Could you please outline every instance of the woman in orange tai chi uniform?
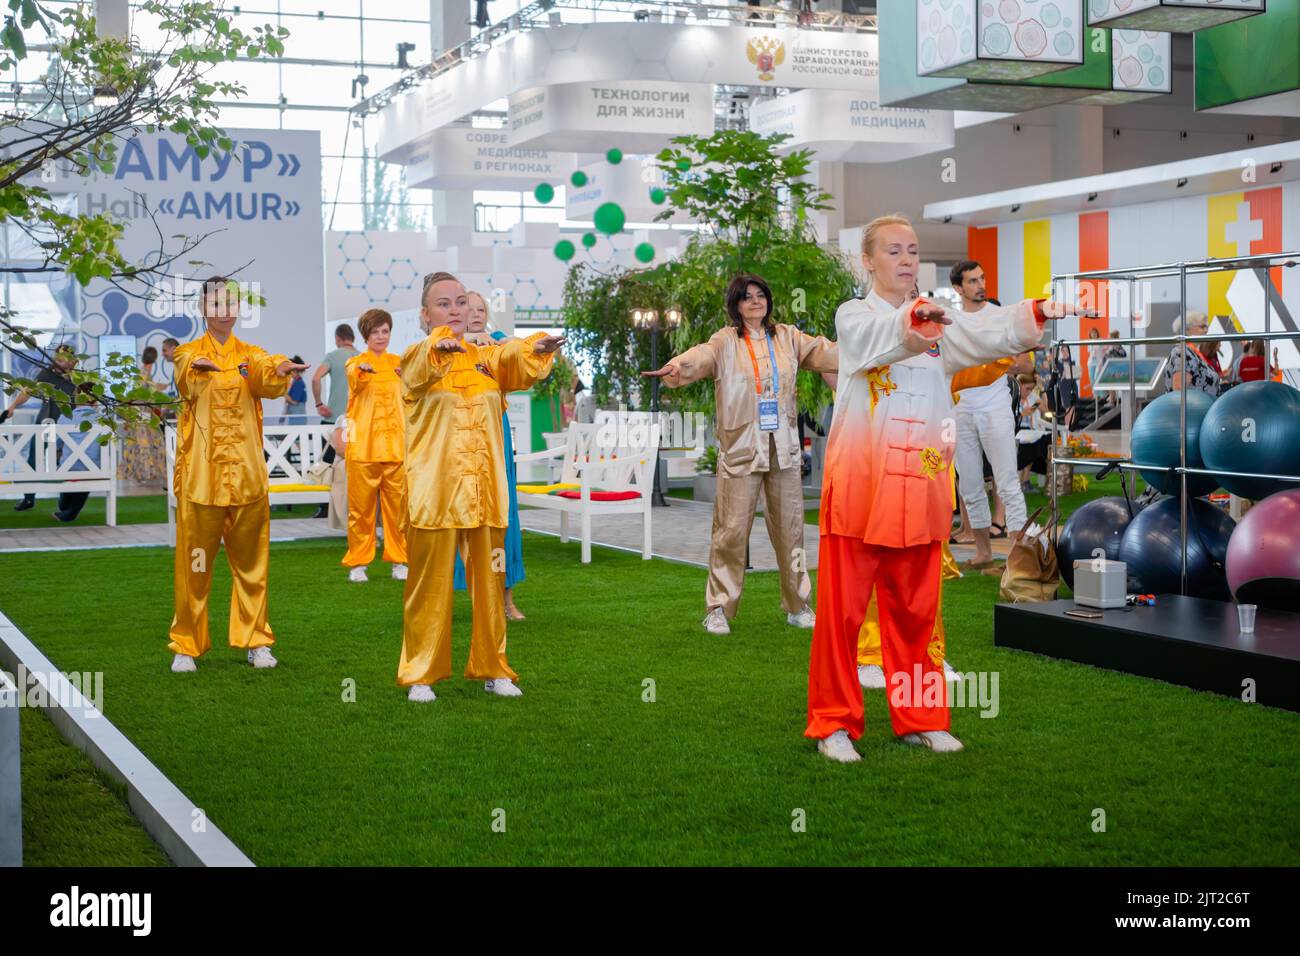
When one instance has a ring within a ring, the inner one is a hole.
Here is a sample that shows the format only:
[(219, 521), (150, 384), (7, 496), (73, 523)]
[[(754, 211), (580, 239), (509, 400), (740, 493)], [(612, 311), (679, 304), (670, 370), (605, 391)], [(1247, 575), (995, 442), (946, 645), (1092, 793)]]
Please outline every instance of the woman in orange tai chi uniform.
[(947, 689), (941, 668), (945, 648), (933, 639), (939, 594), (942, 544), (950, 535), (952, 503), (950, 470), (956, 434), (949, 382), (956, 372), (1031, 349), (1040, 341), (1045, 321), (1078, 311), (1062, 304), (1033, 299), (1000, 309), (987, 323), (954, 325), (944, 308), (922, 297), (909, 301), (920, 263), (917, 238), (909, 222), (899, 215), (874, 219), (863, 232), (863, 263), (872, 280), (867, 296), (842, 304), (836, 315), (840, 370), (821, 501), (818, 600), (810, 663), (806, 736), (818, 740), (818, 750), (830, 759), (846, 762), (861, 759), (852, 743), (864, 730), (863, 696), (857, 673), (858, 637), (873, 589), (878, 600), (884, 670), (890, 681), (889, 706), (893, 731), (903, 742), (945, 752), (963, 749), (949, 732)]

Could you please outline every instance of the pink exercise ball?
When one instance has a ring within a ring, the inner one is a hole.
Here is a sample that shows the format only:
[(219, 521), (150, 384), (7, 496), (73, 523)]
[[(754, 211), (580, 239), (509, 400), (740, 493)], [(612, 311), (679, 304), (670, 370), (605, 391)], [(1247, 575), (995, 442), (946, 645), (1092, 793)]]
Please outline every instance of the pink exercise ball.
[(1300, 488), (1276, 493), (1260, 501), (1251, 508), (1237, 525), (1229, 541), (1226, 559), (1226, 574), (1230, 589), (1238, 602), (1292, 612), (1300, 612)]

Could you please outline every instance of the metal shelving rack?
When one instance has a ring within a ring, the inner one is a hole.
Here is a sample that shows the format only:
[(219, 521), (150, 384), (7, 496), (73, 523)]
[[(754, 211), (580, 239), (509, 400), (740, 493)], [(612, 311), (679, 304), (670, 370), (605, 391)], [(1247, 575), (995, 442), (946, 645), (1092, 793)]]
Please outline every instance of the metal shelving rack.
[[(1129, 373), (1129, 399), (1133, 404), (1135, 422), (1137, 411), (1136, 374), (1136, 346), (1170, 343), (1179, 346), (1189, 342), (1300, 339), (1300, 331), (1271, 331), (1271, 300), (1266, 286), (1264, 328), (1262, 333), (1234, 333), (1140, 337), (1134, 335), (1133, 303), (1136, 283), (1143, 280), (1179, 277), (1179, 316), (1185, 316), (1187, 311), (1187, 276), (1281, 266), (1291, 268), (1300, 265), (1300, 252), (1285, 252), (1075, 273), (1054, 274), (1051, 281), (1052, 297), (1056, 298), (1061, 283), (1120, 280), (1129, 282), (1128, 337), (1118, 339), (1093, 340), (1081, 339), (1061, 340), (1056, 337), (1058, 319), (1052, 319), (1050, 348), (1054, 351), (1058, 345), (1093, 347), (1101, 340), (1107, 347), (1118, 344), (1127, 346)], [(1180, 594), (1187, 595), (1188, 475), (1202, 475), (1274, 479), (1300, 483), (1300, 475), (1282, 475), (1189, 468), (1187, 464), (1187, 388), (1185, 383), (1180, 390), (1180, 459), (1178, 467), (1135, 466), (1131, 457), (1101, 461), (1090, 458), (1058, 456), (1059, 414), (1053, 414), (1049, 469), (1054, 546), (1058, 543), (1060, 531), (1056, 471), (1058, 463), (1100, 469), (1116, 462), (1123, 472), (1173, 470), (1180, 476), (1180, 545), (1181, 571)]]

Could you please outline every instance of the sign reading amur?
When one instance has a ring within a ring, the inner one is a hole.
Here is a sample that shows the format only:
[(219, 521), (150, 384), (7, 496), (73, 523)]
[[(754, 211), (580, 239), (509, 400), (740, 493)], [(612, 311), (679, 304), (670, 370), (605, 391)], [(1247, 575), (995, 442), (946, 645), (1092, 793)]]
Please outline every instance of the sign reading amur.
[[(76, 178), (83, 185), (83, 211), (91, 215), (107, 211), (125, 219), (145, 218), (151, 205), (157, 214), (183, 220), (280, 220), (300, 215), (302, 202), (284, 194), (280, 185), (298, 176), (303, 164), (294, 152), (277, 152), (263, 140), (240, 140), (229, 152), (214, 151), (203, 159), (182, 140), (160, 137), (139, 137), (125, 141), (111, 177), (98, 173), (81, 180), (71, 163), (63, 162), (57, 170), (59, 178)], [(150, 184), (176, 182), (202, 184), (178, 193), (174, 185), (164, 189), (169, 194), (152, 205), (149, 200)], [(93, 190), (95, 184), (108, 178), (132, 191), (130, 198)], [(215, 183), (236, 188), (209, 187)]]

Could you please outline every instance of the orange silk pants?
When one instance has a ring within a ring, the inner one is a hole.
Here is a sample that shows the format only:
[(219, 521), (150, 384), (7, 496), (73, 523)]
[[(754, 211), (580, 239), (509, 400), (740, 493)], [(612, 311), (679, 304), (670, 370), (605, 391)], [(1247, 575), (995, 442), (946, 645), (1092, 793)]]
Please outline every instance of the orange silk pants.
[(265, 496), (251, 503), (233, 506), (207, 506), (181, 498), (177, 499), (174, 592), (174, 617), (170, 629), (169, 649), (175, 653), (197, 658), (209, 651), (208, 603), (213, 568), (223, 539), (232, 578), (232, 589), (228, 633), (229, 645), (246, 650), (274, 644), (274, 637), (268, 622), (267, 584), (269, 565), (269, 500)]
[[(822, 739), (843, 728), (856, 740), (865, 727), (863, 696), (857, 675), (858, 639), (873, 590), (879, 603), (883, 660), (891, 722), (895, 734), (949, 729), (949, 714), (941, 667), (944, 656), (943, 643), (934, 639), (935, 619), (939, 601), (942, 549), (939, 541), (903, 548), (876, 547), (849, 536), (823, 534), (820, 541), (816, 617), (810, 660), (806, 737)], [(941, 689), (939, 706), (922, 703), (921, 686), (936, 686)]]
[(408, 518), (406, 478), (403, 462), (361, 462), (348, 460), (346, 464), (348, 504), (348, 549), (341, 563), (346, 567), (365, 566), (373, 561), (376, 549), (376, 511), (381, 509), (384, 531), (383, 560), (393, 564), (407, 564), (406, 527)]

